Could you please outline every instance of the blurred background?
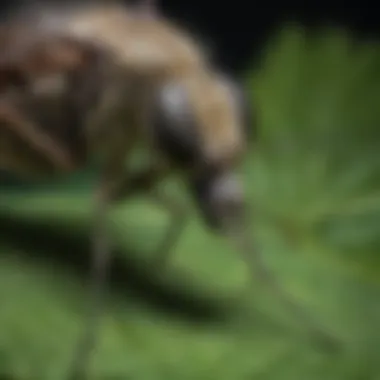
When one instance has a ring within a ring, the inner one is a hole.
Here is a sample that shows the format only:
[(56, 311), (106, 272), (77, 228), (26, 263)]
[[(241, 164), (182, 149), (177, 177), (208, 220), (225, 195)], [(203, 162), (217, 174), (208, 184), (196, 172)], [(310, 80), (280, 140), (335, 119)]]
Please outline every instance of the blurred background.
[[(191, 219), (165, 270), (157, 271), (150, 261), (171, 217), (164, 210), (142, 196), (113, 210), (111, 221), (115, 250), (107, 309), (101, 331), (101, 341), (91, 364), (93, 379), (176, 380), (323, 380), (380, 380), (380, 202), (380, 47), (377, 28), (379, 14), (375, 7), (364, 2), (312, 1), (301, 3), (175, 1), (162, 1), (163, 12), (185, 25), (206, 42), (221, 67), (244, 82), (258, 118), (253, 146), (242, 168), (255, 226), (251, 231), (258, 237), (265, 261), (281, 282), (343, 345), (333, 351), (313, 344), (294, 318), (267, 292), (258, 286), (248, 292), (249, 277), (247, 269), (234, 250), (204, 228), (179, 180), (164, 184), (172, 194), (187, 203)], [(96, 176), (96, 169), (90, 169), (53, 183), (26, 183), (6, 172), (0, 175), (0, 380), (61, 380), (78, 336), (83, 326), (86, 296), (85, 283), (89, 267), (88, 236), (90, 221), (90, 197)]]

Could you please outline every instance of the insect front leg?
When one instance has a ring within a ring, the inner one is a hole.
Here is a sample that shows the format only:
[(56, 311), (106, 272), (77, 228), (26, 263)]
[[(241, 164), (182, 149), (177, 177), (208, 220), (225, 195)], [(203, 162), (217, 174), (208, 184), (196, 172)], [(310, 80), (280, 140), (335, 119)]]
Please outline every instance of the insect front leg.
[(262, 257), (261, 248), (257, 246), (256, 240), (251, 231), (247, 209), (247, 204), (245, 200), (242, 181), (232, 172), (224, 171), (203, 174), (193, 180), (192, 186), (195, 199), (207, 225), (223, 235), (233, 244), (250, 271), (251, 279), (257, 281), (262, 288), (267, 290), (291, 312), (292, 312), (314, 340), (325, 347), (338, 347), (340, 342), (332, 335), (315, 319), (313, 314), (292, 295), (286, 291), (275, 275), (268, 267)]
[(165, 176), (166, 171), (160, 168), (153, 167), (149, 167), (136, 173), (127, 176), (124, 181), (121, 181), (113, 194), (113, 202), (122, 201), (134, 195), (144, 193), (155, 203), (166, 210), (170, 214), (171, 218), (169, 225), (158, 247), (153, 255), (155, 264), (162, 266), (167, 264), (175, 246), (186, 226), (187, 219), (187, 213), (184, 207), (180, 203), (175, 201), (167, 195), (155, 189), (155, 185)]

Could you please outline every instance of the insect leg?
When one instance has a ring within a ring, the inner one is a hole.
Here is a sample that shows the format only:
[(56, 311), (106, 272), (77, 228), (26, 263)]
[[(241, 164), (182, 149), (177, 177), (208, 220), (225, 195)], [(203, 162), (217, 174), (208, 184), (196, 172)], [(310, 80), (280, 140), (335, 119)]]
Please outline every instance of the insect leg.
[(254, 238), (250, 237), (247, 230), (240, 229), (236, 230), (228, 229), (226, 233), (237, 248), (243, 260), (246, 264), (251, 273), (251, 277), (257, 280), (265, 289), (265, 287), (296, 316), (303, 325), (312, 339), (321, 346), (328, 349), (334, 349), (339, 348), (341, 343), (338, 338), (333, 335), (314, 318), (312, 314), (284, 289), (275, 276), (263, 261), (260, 252), (260, 248), (256, 246)]
[(249, 269), (252, 280), (256, 280), (262, 289), (266, 289), (294, 314), (308, 331), (312, 337), (318, 339), (318, 343), (334, 345), (336, 340), (327, 331), (299, 301), (286, 291), (266, 264), (262, 257), (261, 248), (257, 246), (257, 242), (250, 227), (250, 219), (241, 180), (232, 172), (216, 173), (212, 172), (194, 179), (192, 185), (193, 193), (204, 218), (208, 225), (225, 237), (234, 245)]
[[(134, 174), (125, 175), (123, 179), (116, 184), (111, 182), (112, 186), (103, 185), (100, 189), (96, 198), (94, 220), (95, 224), (93, 234), (92, 246), (93, 252), (93, 263), (91, 272), (90, 295), (90, 303), (86, 320), (85, 330), (76, 349), (73, 362), (70, 367), (67, 379), (72, 380), (81, 380), (85, 379), (85, 370), (92, 351), (96, 344), (96, 340), (106, 287), (106, 277), (111, 255), (111, 249), (108, 241), (107, 232), (106, 217), (110, 207), (113, 203), (122, 201), (131, 196), (144, 192), (150, 192), (164, 172), (150, 167), (146, 169)], [(159, 261), (162, 262), (167, 259), (171, 246), (173, 246), (184, 226), (186, 219), (181, 211), (161, 195), (152, 195), (153, 199), (170, 210), (175, 217), (171, 227), (159, 249)]]
[(134, 195), (143, 192), (151, 199), (160, 206), (167, 210), (172, 218), (162, 240), (154, 255), (155, 264), (162, 266), (167, 264), (174, 247), (186, 225), (187, 219), (187, 214), (183, 206), (168, 196), (154, 189), (154, 187), (161, 178), (165, 175), (164, 171), (157, 168), (150, 167), (146, 169), (129, 176), (124, 181), (120, 183), (118, 188), (114, 195), (113, 201), (114, 200), (120, 201)]
[(109, 189), (105, 186), (100, 188), (95, 198), (94, 213), (93, 219), (94, 223), (91, 243), (92, 247), (92, 267), (90, 272), (89, 297), (89, 305), (87, 309), (87, 314), (85, 328), (83, 334), (76, 348), (72, 364), (70, 366), (67, 379), (74, 380), (82, 380), (86, 379), (85, 372), (92, 352), (96, 345), (97, 335), (100, 319), (102, 312), (106, 289), (107, 274), (111, 256), (111, 248), (109, 244), (107, 230), (107, 215), (110, 205)]
[(78, 343), (74, 354), (73, 361), (70, 366), (67, 379), (72, 380), (84, 380), (86, 377), (86, 371), (92, 352), (96, 345), (98, 331), (106, 294), (107, 275), (111, 259), (112, 251), (109, 240), (107, 224), (107, 217), (113, 202), (115, 189), (118, 185), (118, 179), (123, 176), (125, 157), (129, 152), (129, 146), (115, 147), (114, 154), (109, 160), (104, 167), (102, 176), (95, 195), (93, 222), (94, 223), (91, 238), (92, 262), (90, 273), (89, 294), (89, 304), (86, 310), (88, 314), (85, 320), (85, 326), (83, 334)]
[(6, 128), (17, 137), (23, 140), (38, 153), (43, 154), (46, 159), (54, 164), (55, 167), (65, 171), (69, 171), (76, 167), (75, 160), (71, 157), (70, 153), (64, 150), (61, 145), (56, 142), (43, 132), (38, 130), (37, 126), (35, 125), (18, 113), (16, 109), (8, 104), (0, 104), (0, 112), (1, 128)]
[(122, 178), (115, 187), (112, 192), (112, 202), (121, 202), (132, 196), (137, 195), (141, 193), (146, 193), (150, 191), (157, 183), (165, 173), (157, 168), (150, 166), (134, 173), (129, 173)]
[(151, 198), (159, 205), (169, 212), (171, 219), (164, 236), (154, 254), (154, 261), (156, 265), (162, 267), (167, 265), (172, 254), (175, 246), (178, 242), (187, 224), (188, 219), (188, 215), (184, 207), (178, 202), (176, 202), (171, 198), (161, 192), (155, 191), (150, 194)]

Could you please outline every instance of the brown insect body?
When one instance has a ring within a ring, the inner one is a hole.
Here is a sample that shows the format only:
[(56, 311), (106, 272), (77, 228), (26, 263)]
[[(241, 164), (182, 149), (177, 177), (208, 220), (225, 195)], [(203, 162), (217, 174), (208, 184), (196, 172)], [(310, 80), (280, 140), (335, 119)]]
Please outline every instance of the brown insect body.
[[(66, 162), (56, 166), (56, 170), (74, 170), (83, 165), (89, 154), (105, 152), (109, 160), (114, 155), (120, 159), (123, 151), (126, 156), (139, 138), (148, 138), (149, 108), (156, 90), (164, 83), (179, 83), (187, 90), (193, 113), (197, 119), (195, 124), (206, 161), (217, 160), (229, 161), (228, 148), (232, 157), (244, 144), (231, 103), (221, 81), (212, 71), (206, 56), (194, 39), (164, 19), (145, 17), (116, 3), (106, 4), (98, 3), (79, 6), (47, 6), (25, 10), (11, 19), (10, 26), (2, 33), (3, 47), (8, 43), (7, 54), (3, 54), (3, 73), (2, 98), (9, 99), (9, 85), (19, 78), (24, 85), (12, 86), (13, 98), (10, 102), (18, 113), (25, 112), (25, 120), (31, 121), (55, 142), (55, 152), (61, 150)], [(13, 162), (21, 160), (20, 151), (27, 152), (25, 145), (15, 144), (15, 134), (11, 143), (2, 141), (8, 148), (2, 150), (0, 166), (7, 168)], [(39, 164), (41, 152), (35, 151), (35, 159), (29, 151), (28, 164), (32, 162), (43, 171), (45, 167), (51, 168), (51, 156), (45, 155), (45, 165)], [(29, 170), (26, 164), (24, 172)], [(18, 132), (17, 139), (22, 136)], [(15, 153), (8, 152), (11, 148)]]

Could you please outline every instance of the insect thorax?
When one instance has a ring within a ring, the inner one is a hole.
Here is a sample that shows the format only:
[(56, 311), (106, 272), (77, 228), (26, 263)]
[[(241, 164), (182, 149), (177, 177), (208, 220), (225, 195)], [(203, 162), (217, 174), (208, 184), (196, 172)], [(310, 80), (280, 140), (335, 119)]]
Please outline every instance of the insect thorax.
[[(67, 76), (54, 75), (34, 82), (35, 99), (31, 100), (31, 119), (42, 125), (42, 129), (55, 136), (59, 143), (66, 145), (81, 164), (93, 153), (109, 156), (115, 152), (124, 150), (126, 154), (138, 142), (151, 147), (156, 118), (150, 113), (154, 107), (155, 95), (172, 84), (179, 84), (186, 94), (188, 114), (169, 127), (184, 139), (191, 145), (182, 149), (193, 149), (199, 160), (214, 162), (231, 161), (243, 146), (234, 103), (220, 78), (215, 75), (209, 65), (206, 54), (198, 43), (184, 32), (164, 20), (144, 19), (133, 16), (126, 10), (118, 6), (102, 4), (59, 12), (59, 8), (41, 9), (31, 17), (24, 17), (27, 26), (38, 30), (41, 35), (64, 35), (81, 44), (93, 45), (98, 51), (98, 59), (79, 72), (74, 81), (70, 81)], [(59, 110), (46, 106), (58, 99), (67, 104)], [(188, 134), (190, 128), (192, 136)]]

